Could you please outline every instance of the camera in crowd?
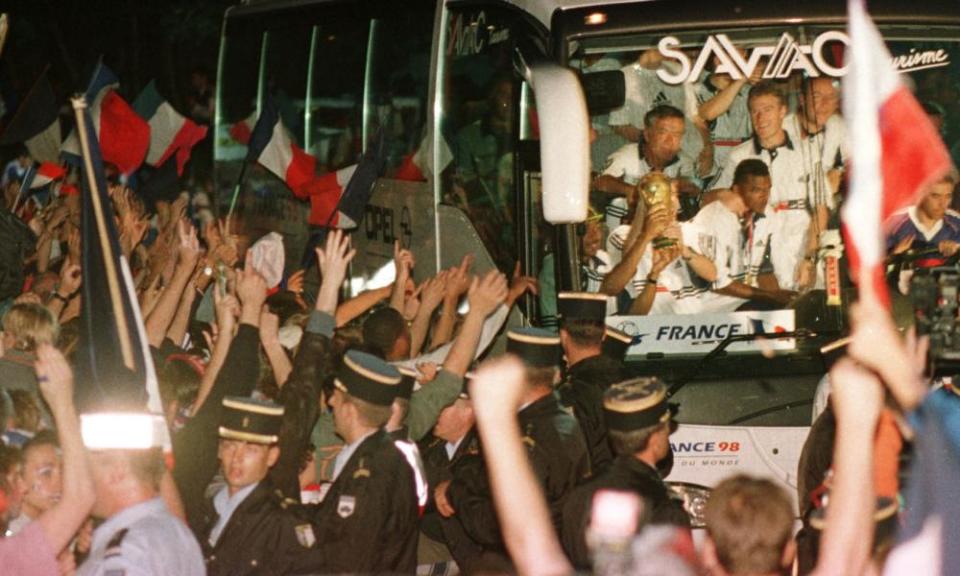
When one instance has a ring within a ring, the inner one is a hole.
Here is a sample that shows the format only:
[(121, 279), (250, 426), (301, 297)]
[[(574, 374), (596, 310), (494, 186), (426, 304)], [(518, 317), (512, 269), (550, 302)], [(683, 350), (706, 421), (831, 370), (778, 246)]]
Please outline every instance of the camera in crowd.
[(930, 340), (928, 359), (929, 373), (935, 376), (954, 375), (960, 373), (960, 330), (958, 330), (958, 293), (960, 293), (960, 269), (957, 265), (931, 268), (921, 268), (916, 270), (910, 282), (910, 294), (913, 306), (916, 327), (918, 335), (928, 335)]

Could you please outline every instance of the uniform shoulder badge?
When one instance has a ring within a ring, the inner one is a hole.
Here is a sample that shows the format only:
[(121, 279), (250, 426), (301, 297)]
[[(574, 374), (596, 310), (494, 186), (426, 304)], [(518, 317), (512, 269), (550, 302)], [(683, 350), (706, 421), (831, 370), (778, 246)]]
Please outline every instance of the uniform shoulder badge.
[(337, 514), (342, 518), (348, 518), (355, 512), (356, 500), (354, 496), (340, 495), (337, 507)]
[(104, 557), (107, 558), (113, 557), (121, 555), (121, 549), (123, 541), (128, 532), (127, 527), (114, 534), (112, 538), (108, 542), (104, 553)]
[(372, 475), (369, 469), (365, 467), (364, 459), (361, 459), (358, 466), (357, 470), (353, 473), (352, 478), (355, 479), (364, 478), (368, 478)]
[(301, 546), (305, 548), (312, 548), (316, 542), (316, 539), (311, 525), (309, 524), (296, 525), (295, 530), (297, 539)]

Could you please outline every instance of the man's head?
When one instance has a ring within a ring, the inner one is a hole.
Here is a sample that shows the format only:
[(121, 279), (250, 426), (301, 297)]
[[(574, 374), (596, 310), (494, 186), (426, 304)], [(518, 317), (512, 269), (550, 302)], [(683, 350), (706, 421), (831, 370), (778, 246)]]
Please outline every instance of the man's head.
[(938, 221), (943, 219), (952, 202), (953, 192), (956, 185), (956, 172), (952, 171), (947, 176), (931, 186), (926, 192), (917, 207), (918, 211), (929, 220)]
[(612, 385), (604, 394), (603, 401), (604, 416), (611, 444), (616, 454), (635, 457), (653, 467), (670, 453), (669, 436), (671, 428), (671, 412), (666, 400), (666, 388), (658, 378), (636, 378)]
[(91, 514), (99, 518), (109, 518), (129, 506), (155, 497), (159, 492), (159, 487), (165, 468), (162, 450), (157, 448), (131, 450), (99, 450), (90, 452), (91, 469), (97, 498)]
[(579, 360), (581, 356), (590, 355), (597, 355), (601, 353), (601, 346), (604, 336), (604, 319), (606, 315), (607, 299), (605, 294), (582, 292), (560, 292), (558, 296), (558, 314), (561, 320), (560, 335), (561, 345), (569, 363), (573, 363)]
[(397, 388), (397, 394), (391, 406), (391, 415), (384, 428), (389, 432), (399, 430), (404, 426), (410, 405), (410, 401), (416, 381), (418, 373), (413, 369), (401, 366), (397, 368), (401, 375), (401, 381)]
[(447, 442), (455, 443), (461, 440), (470, 430), (476, 422), (472, 402), (466, 393), (462, 393), (456, 401), (442, 410), (432, 431), (435, 436)]
[(539, 397), (546, 391), (551, 390), (558, 380), (562, 349), (559, 334), (547, 330), (530, 327), (509, 330), (507, 334), (507, 353), (516, 355), (524, 364), (528, 397)]
[(754, 131), (759, 139), (763, 141), (776, 138), (782, 132), (782, 123), (787, 113), (786, 99), (781, 89), (771, 81), (761, 81), (752, 87), (748, 96), (748, 107)]
[(220, 441), (218, 453), (223, 472), (230, 494), (263, 480), (279, 457), (280, 451), (277, 445), (283, 420), (284, 408), (273, 403), (246, 397), (228, 397), (223, 399), (223, 409), (219, 431)]
[(650, 110), (644, 117), (644, 128), (643, 133), (645, 153), (655, 168), (661, 168), (672, 161), (680, 151), (685, 129), (685, 120), (683, 112), (671, 105), (659, 105)]
[(764, 213), (768, 202), (772, 184), (769, 169), (765, 163), (758, 159), (748, 159), (740, 162), (736, 168), (732, 188), (734, 192), (738, 194), (746, 206), (751, 212), (760, 214)]
[(47, 433), (40, 433), (24, 445), (22, 453), (23, 461), (21, 471), (22, 505), (22, 511), (30, 517), (35, 518), (52, 507), (59, 502), (62, 494), (62, 458), (55, 436)]
[(629, 348), (632, 343), (632, 336), (620, 330), (607, 326), (605, 328), (605, 337), (602, 344), (602, 350), (603, 354), (615, 360), (623, 361)]
[(783, 573), (792, 562), (795, 550), (792, 535), (794, 516), (793, 505), (785, 491), (769, 480), (737, 475), (724, 481), (713, 490), (705, 511), (705, 519), (709, 538), (704, 549), (705, 565), (718, 569), (716, 573), (735, 575), (759, 575)]
[(394, 401), (402, 378), (397, 369), (377, 357), (367, 353), (350, 349), (344, 356), (343, 363), (334, 380), (334, 391), (330, 400), (330, 405), (333, 411), (335, 430), (344, 440), (350, 443), (369, 432), (385, 425), (390, 418)]
[(587, 220), (583, 224), (581, 228), (580, 243), (580, 257), (585, 261), (595, 256), (600, 249), (603, 241), (603, 215), (590, 208)]
[(34, 351), (38, 345), (44, 344), (56, 345), (60, 325), (50, 311), (42, 305), (30, 303), (20, 303), (11, 307), (3, 317), (4, 347), (25, 351)]
[(810, 131), (816, 133), (824, 128), (828, 119), (838, 112), (840, 101), (839, 81), (830, 77), (820, 76), (822, 77), (808, 78), (804, 79), (800, 96), (800, 109), (806, 120)]
[(375, 354), (389, 361), (406, 359), (409, 355), (410, 349), (410, 334), (405, 320), (400, 312), (393, 308), (385, 307), (372, 312), (363, 323), (363, 339), (365, 346)]

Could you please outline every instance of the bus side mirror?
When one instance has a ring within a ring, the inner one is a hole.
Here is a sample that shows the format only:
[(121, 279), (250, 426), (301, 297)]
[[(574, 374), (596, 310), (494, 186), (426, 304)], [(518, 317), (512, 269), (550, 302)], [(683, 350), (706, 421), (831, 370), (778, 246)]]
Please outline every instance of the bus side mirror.
[(585, 96), (577, 75), (571, 70), (550, 62), (540, 62), (529, 67), (529, 80), (533, 89), (539, 121), (542, 186), (542, 202), (545, 220), (553, 224), (575, 223), (585, 220), (589, 205), (590, 163), (590, 127)]

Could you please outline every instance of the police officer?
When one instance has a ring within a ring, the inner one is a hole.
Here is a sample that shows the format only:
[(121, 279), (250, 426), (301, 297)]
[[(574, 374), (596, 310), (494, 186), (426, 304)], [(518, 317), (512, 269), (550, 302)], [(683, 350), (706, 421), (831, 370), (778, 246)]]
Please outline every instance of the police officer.
[(518, 417), (523, 438), (534, 472), (543, 488), (555, 527), (559, 532), (564, 498), (579, 483), (590, 475), (590, 462), (583, 434), (575, 418), (562, 408), (554, 387), (559, 378), (559, 365), (561, 352), (560, 337), (555, 333), (535, 328), (521, 328), (508, 331), (507, 352), (518, 356), (525, 365), (525, 387), (521, 410)]
[(89, 555), (77, 572), (81, 576), (135, 574), (201, 576), (206, 573), (200, 547), (186, 526), (170, 512), (159, 493), (160, 480), (165, 471), (164, 459), (160, 448), (165, 425), (161, 416), (146, 414), (100, 414), (84, 414), (81, 418), (83, 440), (89, 451), (97, 498), (92, 515), (105, 520), (93, 533)]
[(614, 384), (604, 395), (604, 411), (612, 446), (617, 455), (613, 464), (608, 470), (577, 489), (570, 495), (563, 510), (562, 544), (576, 567), (589, 567), (590, 558), (585, 536), (586, 527), (590, 522), (592, 501), (595, 493), (604, 489), (635, 492), (646, 500), (643, 516), (638, 523), (638, 529), (647, 524), (671, 524), (689, 527), (689, 520), (681, 505), (669, 497), (667, 488), (656, 468), (658, 462), (669, 456), (670, 450), (671, 412), (666, 400), (666, 387), (657, 378), (639, 378)]
[(337, 456), (334, 466), (333, 480), (321, 503), (306, 510), (312, 520), (317, 542), (303, 563), (298, 564), (299, 571), (331, 573), (355, 572), (366, 573), (399, 572), (413, 573), (416, 563), (418, 501), (415, 469), (383, 428), (388, 421), (401, 379), (400, 373), (384, 361), (367, 353), (351, 350), (344, 356), (343, 363), (334, 380), (334, 392), (330, 399), (336, 432), (347, 443)]
[(476, 421), (471, 400), (464, 389), (459, 398), (441, 412), (431, 439), (423, 443), (424, 461), (433, 497), (421, 522), (421, 541), (418, 553), (418, 563), (436, 565), (453, 558), (462, 573), (471, 573), (478, 568), (510, 567), (493, 503), (482, 452), (475, 426)]
[(316, 540), (310, 523), (299, 519), (287, 508), (295, 502), (284, 499), (282, 492), (275, 488), (267, 474), (280, 457), (279, 437), (284, 411), (283, 406), (246, 397), (228, 397), (223, 400), (219, 454), (225, 485), (208, 501), (203, 511), (200, 538), (209, 575), (232, 575), (275, 574), (288, 572), (297, 556), (315, 545)]
[(592, 473), (596, 474), (605, 469), (612, 461), (612, 454), (608, 443), (606, 426), (603, 419), (602, 392), (613, 383), (622, 379), (621, 364), (602, 354), (602, 343), (604, 336), (607, 297), (602, 294), (578, 292), (563, 292), (558, 295), (558, 308), (561, 320), (560, 339), (566, 362), (566, 372), (564, 381), (559, 388), (560, 397), (564, 406), (572, 409), (584, 435), (590, 459)]

